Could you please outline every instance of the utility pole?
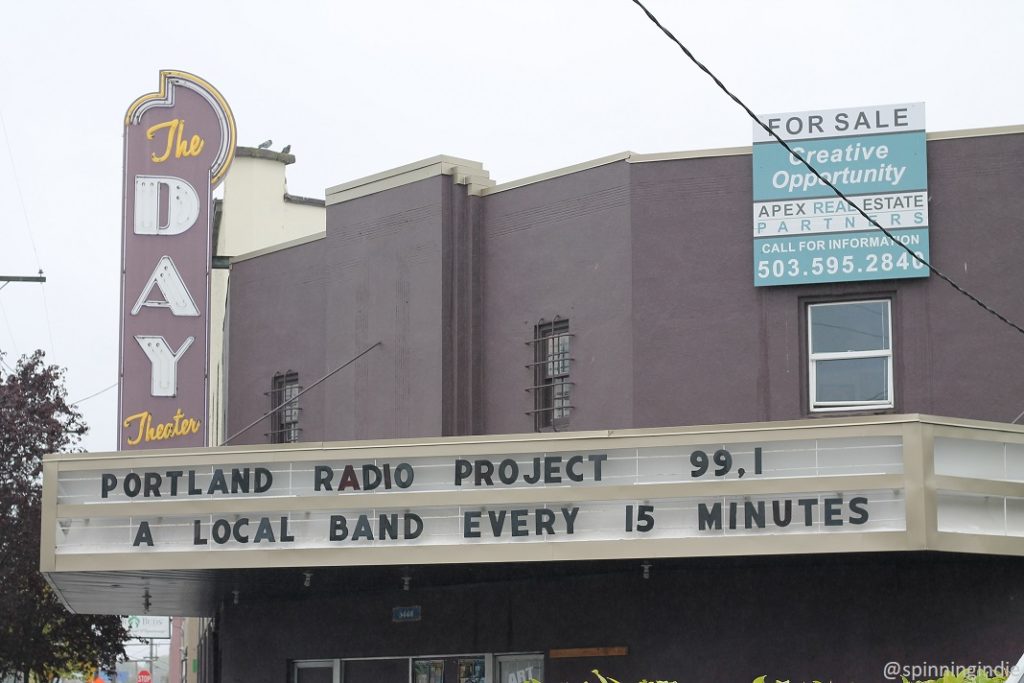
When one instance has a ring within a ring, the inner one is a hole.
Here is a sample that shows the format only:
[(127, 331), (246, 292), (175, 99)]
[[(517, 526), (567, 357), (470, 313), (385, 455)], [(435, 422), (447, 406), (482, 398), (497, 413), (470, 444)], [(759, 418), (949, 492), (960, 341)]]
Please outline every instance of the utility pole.
[(39, 270), (39, 276), (0, 275), (0, 291), (2, 289), (12, 282), (46, 282), (46, 278), (43, 274), (43, 270)]
[[(0, 276), (0, 290), (4, 289), (9, 284), (12, 282), (38, 282), (43, 283), (47, 281), (41, 268), (36, 276), (1, 275)], [(25, 683), (28, 683), (27, 678)]]

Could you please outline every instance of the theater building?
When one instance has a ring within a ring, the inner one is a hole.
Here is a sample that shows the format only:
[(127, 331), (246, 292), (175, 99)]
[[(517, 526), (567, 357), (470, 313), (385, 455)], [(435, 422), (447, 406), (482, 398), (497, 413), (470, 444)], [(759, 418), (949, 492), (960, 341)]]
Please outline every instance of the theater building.
[[(726, 680), (879, 680), (887, 663), (1014, 664), (1024, 648), (1014, 617), (1024, 598), (1024, 337), (922, 266), (791, 164), (776, 166), (757, 137), (752, 148), (613, 156), (498, 185), (477, 162), (441, 156), (326, 189), (326, 230), (230, 259), (220, 400), (210, 402), (227, 445), (49, 457), (46, 461), (42, 569), (75, 611), (204, 616), (200, 680), (206, 683), (555, 683)], [(902, 133), (877, 127), (837, 145), (838, 134), (794, 138), (808, 155), (851, 147), (830, 173), (846, 182), (864, 170), (862, 207), (946, 274), (1014, 322), (1024, 321), (1022, 215), (1014, 198), (1024, 173), (1024, 128), (929, 133), (901, 166)], [(898, 127), (914, 114), (877, 107), (870, 121)]]

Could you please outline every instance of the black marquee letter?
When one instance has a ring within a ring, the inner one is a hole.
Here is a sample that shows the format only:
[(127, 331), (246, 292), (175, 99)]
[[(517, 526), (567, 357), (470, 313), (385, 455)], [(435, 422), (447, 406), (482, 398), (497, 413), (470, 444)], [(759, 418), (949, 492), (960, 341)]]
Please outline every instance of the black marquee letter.
[(117, 483), (117, 478), (115, 475), (108, 473), (102, 473), (101, 498), (107, 498), (110, 491), (115, 490)]
[(314, 491), (326, 490), (331, 492), (331, 480), (333, 477), (333, 470), (330, 466), (322, 465), (316, 465), (314, 468)]
[(142, 521), (140, 524), (133, 542), (133, 547), (139, 546), (143, 543), (151, 547), (154, 545), (149, 523), (148, 521)]

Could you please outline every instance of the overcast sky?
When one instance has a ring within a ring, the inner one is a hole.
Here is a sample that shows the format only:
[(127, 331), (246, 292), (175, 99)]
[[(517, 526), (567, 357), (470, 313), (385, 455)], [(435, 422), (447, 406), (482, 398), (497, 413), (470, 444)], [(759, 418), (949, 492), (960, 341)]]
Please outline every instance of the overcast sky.
[[(4, 9), (0, 62), (0, 275), (46, 274), (47, 284), (11, 284), (0, 292), (0, 348), (11, 366), (19, 355), (42, 347), (50, 361), (67, 367), (70, 398), (77, 401), (116, 382), (123, 115), (135, 97), (157, 90), (159, 69), (180, 69), (200, 75), (219, 89), (234, 110), (241, 146), (273, 139), (273, 150), (290, 143), (298, 161), (287, 169), (290, 193), (322, 198), (326, 187), (434, 155), (447, 154), (481, 161), (499, 183), (627, 150), (646, 153), (750, 145), (751, 125), (745, 114), (652, 25), (631, 0), (373, 0), (365, 2), (212, 2), (58, 2), (9, 2)], [(756, 111), (763, 113), (924, 101), (929, 131), (1024, 124), (1024, 2), (764, 1), (755, 2), (647, 0), (648, 7), (713, 71)], [(116, 388), (80, 403), (92, 431), (84, 445), (94, 452), (116, 448)]]

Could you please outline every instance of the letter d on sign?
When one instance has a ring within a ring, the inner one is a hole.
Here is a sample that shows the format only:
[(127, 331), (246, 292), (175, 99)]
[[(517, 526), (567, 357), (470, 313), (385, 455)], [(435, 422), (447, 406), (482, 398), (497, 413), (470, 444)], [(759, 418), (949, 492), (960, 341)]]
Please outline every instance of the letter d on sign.
[[(176, 235), (185, 232), (195, 224), (200, 212), (200, 203), (198, 194), (189, 182), (181, 178), (166, 176), (136, 175), (135, 180), (135, 198), (134, 233), (140, 235)], [(161, 204), (160, 199), (164, 186), (167, 193), (167, 225), (160, 225)]]

